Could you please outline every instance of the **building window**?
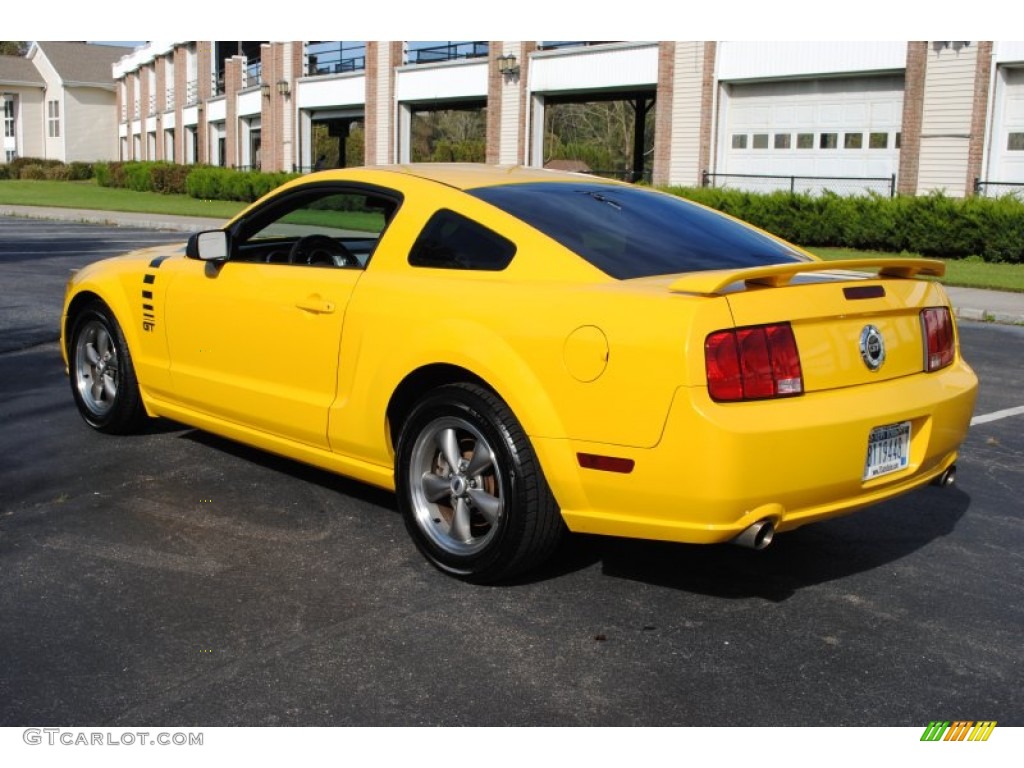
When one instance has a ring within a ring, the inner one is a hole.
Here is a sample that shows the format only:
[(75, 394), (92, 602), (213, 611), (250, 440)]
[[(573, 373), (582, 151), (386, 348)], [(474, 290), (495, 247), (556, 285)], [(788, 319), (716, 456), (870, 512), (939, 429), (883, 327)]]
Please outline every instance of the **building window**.
[(838, 133), (821, 133), (819, 141), (819, 148), (824, 149), (834, 149), (838, 147), (837, 143)]
[(797, 133), (797, 149), (813, 149), (814, 141), (814, 133)]
[(753, 137), (752, 147), (755, 149), (768, 149), (768, 134), (754, 134)]
[(873, 132), (869, 134), (869, 149), (884, 149), (888, 147), (888, 134), (885, 132)]
[(895, 135), (894, 146), (895, 149), (900, 149), (901, 145), (901, 133), (897, 132)]
[(863, 133), (846, 133), (844, 136), (844, 149), (861, 149), (863, 146)]
[(774, 134), (774, 149), (787, 149), (791, 148), (791, 134), (786, 133), (784, 134)]
[(16, 150), (6, 150), (5, 155), (7, 164), (11, 162), (18, 156)]
[(1010, 132), (1008, 138), (1007, 149), (1013, 151), (1024, 151), (1024, 132)]
[(732, 149), (747, 149), (747, 134), (733, 134), (732, 139)]
[(60, 137), (60, 118), (59, 101), (55, 100), (48, 100), (47, 104), (48, 116), (48, 136), (52, 138)]
[(16, 136), (15, 118), (15, 102), (11, 99), (4, 99), (4, 137), (12, 138)]

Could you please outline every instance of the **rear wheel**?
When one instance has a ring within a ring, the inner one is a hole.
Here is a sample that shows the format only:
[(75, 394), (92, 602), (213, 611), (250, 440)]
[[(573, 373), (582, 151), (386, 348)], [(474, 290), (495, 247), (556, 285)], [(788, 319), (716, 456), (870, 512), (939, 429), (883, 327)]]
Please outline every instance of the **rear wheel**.
[(492, 582), (508, 578), (538, 565), (554, 551), (565, 529), (560, 514), (529, 441), (508, 406), (490, 391), (472, 384), (445, 385), (431, 392), (414, 408), (401, 429), (396, 462), (396, 489), (406, 526), (420, 551), (437, 567), (450, 574), (475, 582)]
[(121, 329), (108, 307), (99, 302), (94, 302), (82, 310), (73, 321), (69, 349), (69, 370), (72, 393), (80, 414), (89, 425), (100, 431), (115, 434), (123, 434), (135, 431), (140, 427), (145, 418), (131, 357)]

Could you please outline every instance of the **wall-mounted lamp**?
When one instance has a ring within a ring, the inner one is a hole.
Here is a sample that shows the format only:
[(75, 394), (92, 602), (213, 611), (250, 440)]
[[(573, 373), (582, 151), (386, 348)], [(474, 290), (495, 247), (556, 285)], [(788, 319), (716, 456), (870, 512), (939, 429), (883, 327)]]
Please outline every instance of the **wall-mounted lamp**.
[(271, 94), (271, 87), (269, 83), (263, 83), (260, 87), (261, 93), (263, 98), (269, 98)]
[(520, 74), (520, 68), (515, 55), (503, 55), (497, 57), (496, 60), (498, 67), (498, 72), (502, 75), (511, 77)]
[(278, 94), (284, 96), (290, 95), (290, 88), (289, 83), (285, 80), (279, 80), (276, 85)]

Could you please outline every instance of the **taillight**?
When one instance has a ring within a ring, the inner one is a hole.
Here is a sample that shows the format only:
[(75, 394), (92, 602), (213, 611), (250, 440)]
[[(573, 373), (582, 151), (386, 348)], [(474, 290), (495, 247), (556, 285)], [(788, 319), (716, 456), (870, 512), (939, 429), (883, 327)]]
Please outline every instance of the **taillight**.
[(948, 307), (935, 307), (922, 310), (921, 316), (925, 345), (925, 356), (924, 367), (926, 372), (938, 370), (951, 364), (954, 357), (954, 338), (952, 318)]
[(803, 393), (801, 365), (794, 335), (788, 323), (739, 328), (715, 332), (707, 337), (705, 345), (706, 373), (710, 397), (718, 401), (734, 401), (793, 396)]

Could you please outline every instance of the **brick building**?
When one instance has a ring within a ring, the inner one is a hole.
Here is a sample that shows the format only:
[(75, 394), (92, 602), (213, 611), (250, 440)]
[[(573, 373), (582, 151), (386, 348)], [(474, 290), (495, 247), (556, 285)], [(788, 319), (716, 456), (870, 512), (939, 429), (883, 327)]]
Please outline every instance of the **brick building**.
[(313, 41), (255, 42), (152, 42), (116, 63), (119, 157), (281, 170), (416, 161), (451, 154), (479, 152), (470, 159), (541, 166), (553, 161), (603, 162), (571, 155), (575, 146), (558, 136), (558, 120), (603, 105), (624, 121), (621, 152), (596, 171), (674, 184), (717, 183), (756, 189), (842, 187), (923, 194), (940, 188), (953, 195), (970, 194), (979, 178), (982, 192), (1006, 191), (997, 183), (1024, 184), (1024, 42), (634, 42), (516, 41), (379, 42)]

